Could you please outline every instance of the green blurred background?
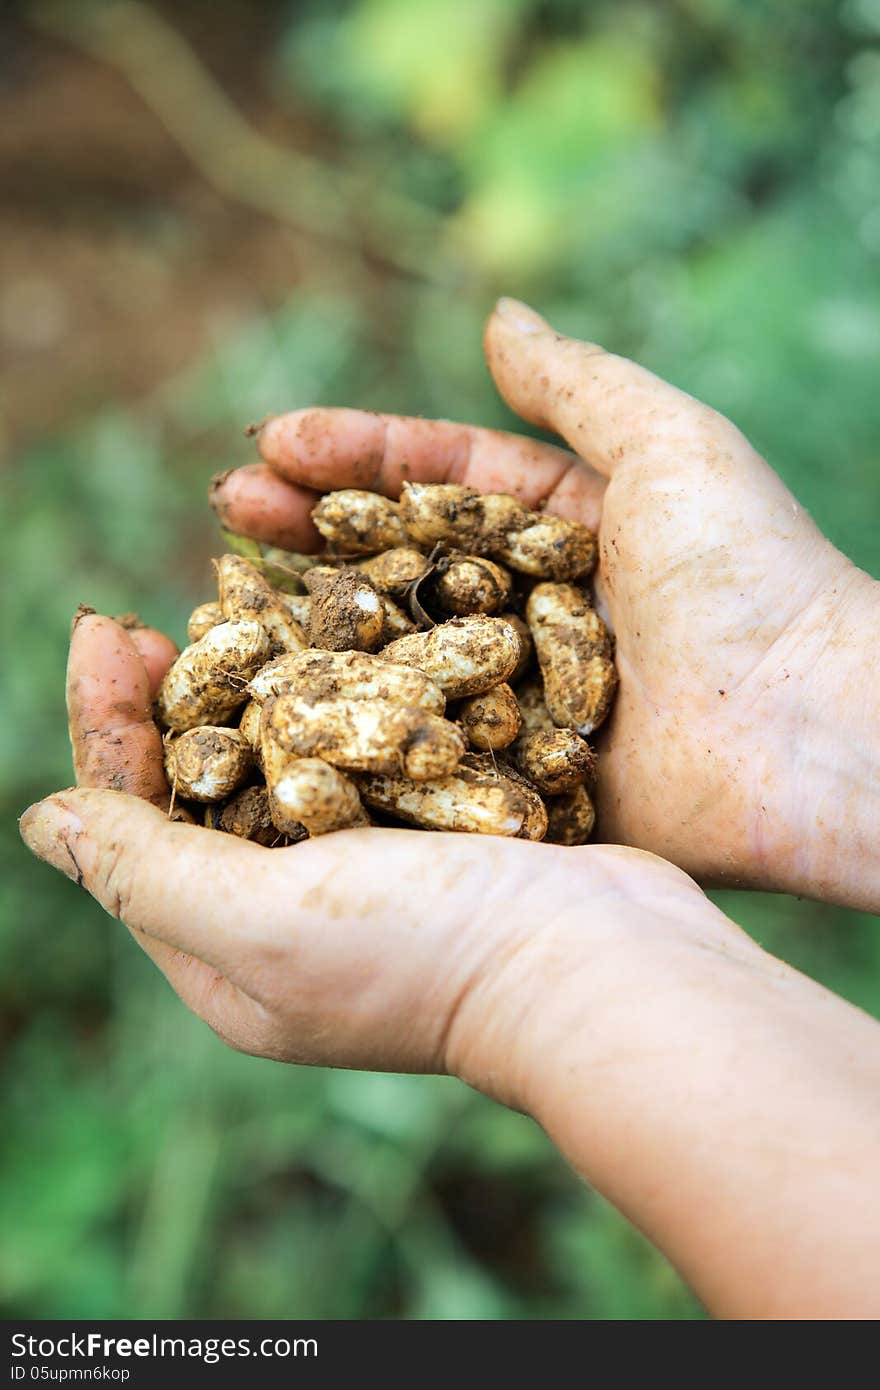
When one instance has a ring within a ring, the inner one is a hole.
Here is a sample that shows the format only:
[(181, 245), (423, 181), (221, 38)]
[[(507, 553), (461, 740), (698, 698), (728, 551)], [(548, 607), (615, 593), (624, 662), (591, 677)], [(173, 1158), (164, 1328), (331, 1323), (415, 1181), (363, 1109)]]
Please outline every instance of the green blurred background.
[[(124, 933), (68, 882), (27, 858), (14, 823), (24, 805), (71, 778), (62, 697), (67, 625), (78, 600), (110, 612), (134, 608), (181, 639), (187, 610), (210, 593), (208, 559), (217, 542), (203, 497), (209, 474), (250, 457), (241, 428), (268, 412), (318, 401), (440, 415), (515, 428), (481, 364), (480, 325), (497, 292), (528, 298), (561, 327), (632, 355), (736, 418), (838, 545), (875, 574), (880, 570), (880, 177), (880, 0), (613, 0), (339, 0), (95, 5), (72, 3), (7, 6), (0, 59), (0, 364), (3, 370), (1, 773), (4, 810), (0, 899), (3, 1072), (0, 1293), (7, 1316), (688, 1319), (702, 1314), (673, 1271), (606, 1204), (578, 1183), (534, 1126), (447, 1080), (308, 1071), (236, 1056), (186, 1013)], [(880, 939), (873, 919), (789, 899), (723, 894), (724, 907), (769, 947), (873, 1012), (880, 1013)]]

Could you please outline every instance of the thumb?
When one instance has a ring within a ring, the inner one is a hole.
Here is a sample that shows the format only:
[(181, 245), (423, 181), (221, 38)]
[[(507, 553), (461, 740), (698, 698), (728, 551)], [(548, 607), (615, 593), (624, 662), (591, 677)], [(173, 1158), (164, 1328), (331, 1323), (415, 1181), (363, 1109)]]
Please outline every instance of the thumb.
[[(440, 851), (444, 866), (438, 876), (423, 833), (392, 830), (348, 830), (287, 848), (269, 849), (200, 827), (174, 822), (141, 799), (108, 790), (85, 789), (61, 792), (30, 808), (20, 820), (22, 837), (35, 854), (85, 887), (110, 913), (123, 919), (185, 1000), (222, 1035), (247, 1049), (286, 1059), (387, 1070), (443, 1070), (451, 1048), (466, 1048), (468, 1033), (466, 999), (492, 993), (497, 961), (507, 981), (507, 963), (532, 936), (536, 912), (547, 907), (547, 874), (559, 883), (554, 847), (492, 837), (446, 835)], [(423, 891), (433, 873), (442, 897)], [(581, 896), (577, 874), (565, 902)], [(200, 962), (194, 971), (175, 951)], [(476, 1019), (482, 1018), (483, 1002), (474, 1005)]]
[(259, 858), (271, 852), (249, 842), (172, 820), (157, 807), (140, 798), (110, 790), (74, 789), (55, 794), (27, 809), (20, 819), (21, 837), (34, 854), (85, 888), (108, 912), (134, 930), (198, 958), (247, 988), (258, 932), (246, 939), (235, 909), (244, 885), (260, 874)]
[(32, 852), (88, 890), (107, 911), (123, 920), (144, 951), (152, 959), (184, 1003), (230, 1045), (240, 1050), (272, 1056), (279, 1055), (273, 1018), (259, 998), (257, 986), (262, 966), (259, 937), (236, 929), (234, 876), (253, 871), (255, 845), (172, 820), (143, 799), (109, 790), (81, 789), (57, 794), (27, 809), (20, 821), (21, 836)]
[(739, 431), (715, 411), (633, 362), (605, 351), (599, 346), (560, 335), (534, 310), (514, 299), (500, 298), (483, 334), (485, 355), (497, 388), (509, 406), (529, 422), (560, 434), (584, 459), (607, 477), (622, 463), (637, 462), (646, 465), (676, 457), (678, 465), (693, 461), (704, 471), (708, 458), (735, 454), (757, 458)]

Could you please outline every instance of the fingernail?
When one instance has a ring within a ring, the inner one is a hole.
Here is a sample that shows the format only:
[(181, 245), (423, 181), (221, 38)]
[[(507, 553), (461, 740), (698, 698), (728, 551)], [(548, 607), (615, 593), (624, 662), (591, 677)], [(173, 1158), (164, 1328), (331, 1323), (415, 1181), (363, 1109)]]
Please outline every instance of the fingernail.
[(231, 475), (235, 470), (231, 468), (215, 473), (211, 478), (209, 484), (209, 495), (212, 495), (221, 489)]
[(209, 483), (208, 494), (209, 504), (214, 510), (221, 522), (225, 521), (226, 510), (225, 501), (221, 495), (223, 489), (228, 479), (234, 471), (233, 468), (214, 474)]
[(520, 332), (533, 334), (548, 330), (548, 326), (545, 320), (527, 305), (520, 301), (509, 297), (500, 297), (497, 302), (495, 308), (496, 312), (506, 323)]
[(53, 866), (75, 882), (82, 883), (82, 871), (76, 855), (76, 841), (85, 828), (77, 815), (51, 797), (29, 807), (20, 818), (19, 827), (22, 838), (27, 846), (37, 857)]
[(259, 436), (265, 425), (274, 417), (270, 415), (263, 418), (260, 422), (252, 423), (246, 426), (244, 430), (244, 434), (246, 438), (251, 438)]
[[(257, 437), (258, 450), (262, 459), (270, 463), (276, 462), (285, 453), (285, 440), (291, 428), (292, 424), (288, 415), (276, 415), (268, 417), (262, 422)], [(295, 412), (297, 423), (303, 412)]]
[(111, 620), (128, 632), (132, 632), (145, 629), (147, 625), (137, 612), (132, 611), (111, 616)]
[(80, 621), (86, 617), (95, 615), (96, 611), (93, 607), (80, 603), (77, 607), (71, 622), (70, 635), (72, 636)]

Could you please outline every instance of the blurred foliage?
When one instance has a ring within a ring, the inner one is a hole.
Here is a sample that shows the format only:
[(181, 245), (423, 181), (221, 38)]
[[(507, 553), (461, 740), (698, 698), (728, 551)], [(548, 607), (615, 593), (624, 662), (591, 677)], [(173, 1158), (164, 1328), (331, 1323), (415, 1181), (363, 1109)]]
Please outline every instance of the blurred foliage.
[[(346, 403), (517, 427), (493, 393), (479, 354), (481, 321), (498, 290), (532, 299), (559, 327), (634, 356), (737, 419), (839, 546), (876, 574), (880, 568), (880, 394), (875, 387), (880, 334), (880, 0), (667, 0), (664, 4), (562, 0), (318, 0), (265, 7), (273, 36), (252, 71), (281, 109), (296, 111), (362, 184), (404, 192), (437, 218), (421, 279), (340, 249), (337, 272), (298, 270), (282, 306), (233, 323), (198, 360), (144, 400), (97, 402), (53, 437), (37, 438), (2, 476), (3, 560), (0, 774), (4, 807), (0, 896), (4, 1069), (0, 1292), (9, 1316), (250, 1316), (665, 1319), (701, 1316), (674, 1273), (608, 1206), (577, 1184), (536, 1128), (447, 1080), (305, 1071), (235, 1056), (185, 1013), (131, 942), (70, 884), (31, 863), (16, 839), (14, 813), (70, 776), (62, 697), (67, 622), (78, 599), (110, 612), (136, 608), (180, 638), (188, 608), (208, 593), (207, 558), (214, 540), (202, 495), (209, 472), (242, 461), (241, 426), (271, 410), (313, 402)], [(880, 1014), (880, 941), (874, 920), (816, 905), (726, 893), (722, 906), (766, 945), (872, 1012)], [(176, 19), (206, 7), (176, 5)]]

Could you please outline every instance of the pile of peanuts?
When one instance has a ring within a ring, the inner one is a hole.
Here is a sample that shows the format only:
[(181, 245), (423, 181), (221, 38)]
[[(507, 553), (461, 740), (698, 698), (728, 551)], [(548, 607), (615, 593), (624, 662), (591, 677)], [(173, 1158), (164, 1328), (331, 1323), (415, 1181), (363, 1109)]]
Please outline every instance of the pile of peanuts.
[(368, 491), (349, 489), (326, 494), (312, 514), (327, 549), (318, 557), (272, 551), (226, 536), (238, 550), (215, 561), (219, 600), (199, 605), (188, 622), (189, 642), (163, 679), (156, 701), (173, 801), (186, 818), (199, 813), (209, 827), (269, 845), (283, 845), (348, 827), (376, 824), (510, 836), (569, 845), (582, 845), (593, 831), (596, 757), (587, 740), (609, 712), (616, 684), (610, 635), (582, 586), (596, 562), (596, 536), (580, 523), (530, 510), (510, 495), (478, 493), (464, 486), (407, 483), (398, 503)]

